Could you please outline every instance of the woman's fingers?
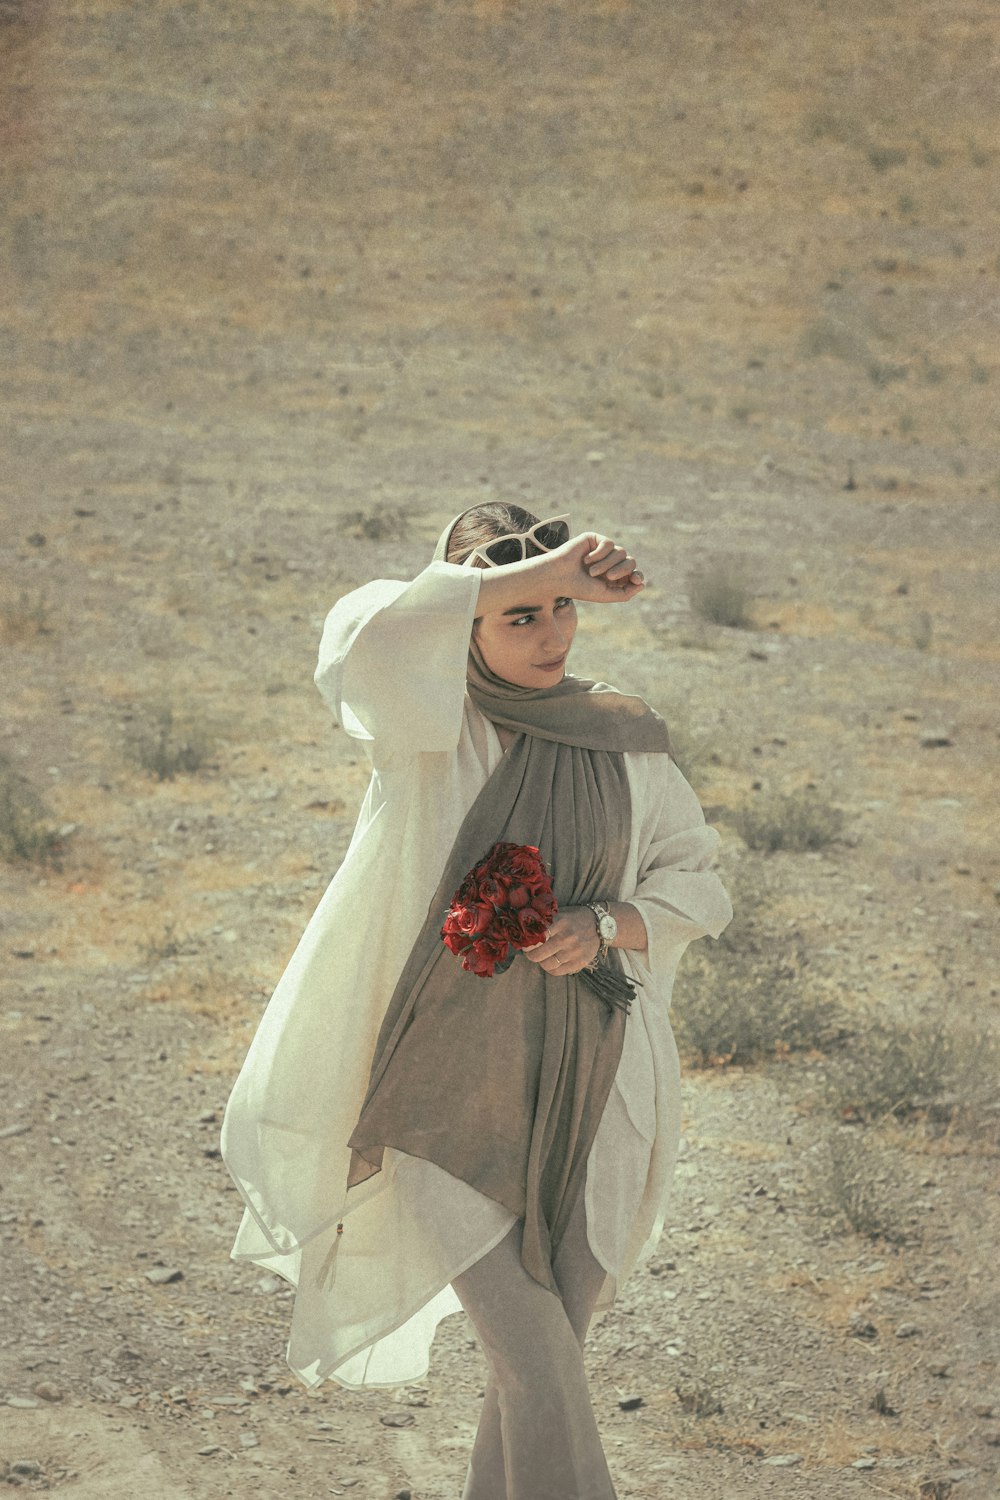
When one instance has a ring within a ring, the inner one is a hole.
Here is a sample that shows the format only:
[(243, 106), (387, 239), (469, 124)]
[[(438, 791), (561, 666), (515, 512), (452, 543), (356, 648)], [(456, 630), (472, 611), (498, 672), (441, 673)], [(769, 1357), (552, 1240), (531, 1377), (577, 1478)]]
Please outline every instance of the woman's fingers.
[(630, 577), (637, 567), (637, 559), (630, 555), (624, 547), (614, 544), (609, 538), (602, 538), (599, 546), (595, 547), (583, 560), (588, 571), (592, 577), (603, 577), (606, 582), (617, 582)]

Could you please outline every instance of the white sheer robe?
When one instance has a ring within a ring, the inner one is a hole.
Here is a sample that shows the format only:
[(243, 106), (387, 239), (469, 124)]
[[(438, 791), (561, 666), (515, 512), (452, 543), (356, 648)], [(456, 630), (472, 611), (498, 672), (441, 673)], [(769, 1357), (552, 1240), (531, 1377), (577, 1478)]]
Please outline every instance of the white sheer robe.
[[(286, 1358), (292, 1371), (310, 1388), (329, 1378), (348, 1388), (400, 1385), (423, 1378), (437, 1322), (460, 1307), (450, 1280), (496, 1245), (514, 1222), (509, 1211), (430, 1163), (387, 1149), (383, 1171), (346, 1195), (350, 1134), (358, 1117), (383, 1012), (419, 929), (464, 815), (503, 754), (496, 732), (465, 693), (466, 659), (481, 577), (479, 570), (434, 561), (410, 583), (378, 579), (342, 598), (326, 617), (315, 680), (337, 721), (367, 752), (373, 771), (349, 848), (268, 1002), (226, 1107), (221, 1134), (222, 1156), (246, 1206), (230, 1256), (277, 1273), (297, 1288)], [(733, 910), (713, 866), (719, 842), (687, 781), (666, 754), (626, 754), (633, 813), (629, 855), (621, 889), (605, 897), (634, 904), (649, 934), (646, 953), (621, 950), (626, 970), (642, 983), (630, 1014), (619, 1070), (588, 1161), (585, 1203), (590, 1246), (607, 1275), (597, 1310), (609, 1307), (624, 1279), (654, 1250), (662, 1228), (680, 1132), (679, 1067), (668, 1015), (674, 974), (686, 944), (704, 935), (720, 936)]]

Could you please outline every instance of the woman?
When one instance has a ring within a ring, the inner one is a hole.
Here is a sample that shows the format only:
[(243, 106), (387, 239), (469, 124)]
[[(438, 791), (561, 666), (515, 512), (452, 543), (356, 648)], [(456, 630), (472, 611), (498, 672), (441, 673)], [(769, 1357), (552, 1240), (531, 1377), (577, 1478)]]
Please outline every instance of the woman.
[[(298, 1288), (287, 1359), (304, 1384), (397, 1385), (423, 1377), (437, 1321), (464, 1306), (482, 1341), (491, 1371), (464, 1500), (602, 1500), (614, 1494), (587, 1394), (581, 1345), (589, 1322), (657, 1243), (679, 1135), (678, 1066), (668, 1015), (673, 973), (689, 941), (725, 929), (733, 910), (712, 865), (719, 840), (670, 755), (666, 725), (642, 700), (565, 673), (579, 601), (625, 604), (645, 587), (634, 558), (607, 536), (570, 536), (563, 516), (543, 523), (519, 507), (487, 503), (464, 512), (441, 534), (433, 561), (409, 584), (379, 580), (341, 598), (326, 620), (315, 679), (340, 725), (367, 749), (373, 774), (350, 846), (270, 1001), (233, 1091), (222, 1127), (222, 1155), (247, 1205), (231, 1256), (277, 1271)], [(465, 972), (441, 941), (441, 920), (461, 879), (499, 838), (540, 848), (551, 872), (559, 910), (543, 940), (489, 980)]]

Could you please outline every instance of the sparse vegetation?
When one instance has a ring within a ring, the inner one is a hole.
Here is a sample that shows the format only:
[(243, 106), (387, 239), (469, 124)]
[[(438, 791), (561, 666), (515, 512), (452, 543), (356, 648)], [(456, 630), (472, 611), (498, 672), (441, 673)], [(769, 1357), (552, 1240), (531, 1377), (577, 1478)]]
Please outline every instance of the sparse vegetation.
[(6, 756), (0, 758), (0, 857), (9, 861), (19, 861), (59, 866), (64, 846), (64, 837), (53, 825), (52, 816), (42, 798), (25, 776), (15, 769)]
[(914, 1237), (910, 1221), (912, 1211), (906, 1200), (891, 1148), (878, 1131), (860, 1134), (840, 1127), (824, 1143), (814, 1187), (816, 1202), (821, 1214), (831, 1219), (840, 1227), (871, 1239), (901, 1245)]
[(716, 942), (701, 944), (686, 956), (675, 981), (672, 1013), (678, 1045), (691, 1064), (702, 1067), (755, 1063), (793, 1052), (825, 1048), (844, 1037), (843, 1023), (826, 996), (810, 992), (806, 946), (797, 933), (771, 926), (767, 919), (768, 897), (759, 866), (748, 861), (724, 879), (733, 904), (734, 918)]
[(404, 539), (408, 534), (409, 526), (406, 508), (380, 504), (368, 510), (358, 510), (346, 513), (343, 519), (343, 525), (347, 534), (359, 538), (378, 541)]
[(731, 628), (753, 629), (753, 622), (748, 612), (751, 590), (744, 574), (738, 565), (729, 560), (720, 560), (688, 575), (688, 591), (692, 610), (699, 616), (715, 624)]
[(828, 1102), (842, 1120), (874, 1124), (891, 1116), (900, 1121), (923, 1121), (938, 1129), (951, 1128), (993, 1140), (1000, 1140), (1000, 1044), (993, 1035), (944, 1021), (923, 1021), (910, 1025), (901, 1022), (882, 1024), (866, 1033), (853, 1055), (841, 1061), (826, 1082)]
[(779, 850), (801, 851), (821, 849), (837, 838), (843, 829), (844, 817), (842, 810), (824, 800), (811, 789), (803, 788), (790, 793), (772, 793), (730, 814), (735, 828), (749, 848), (769, 853)]
[(132, 725), (126, 737), (126, 755), (135, 763), (161, 780), (173, 780), (179, 772), (194, 773), (203, 766), (213, 750), (213, 736), (206, 727), (187, 718), (176, 717), (171, 705), (160, 705), (145, 711), (138, 722)]
[(52, 632), (50, 611), (44, 591), (39, 591), (33, 599), (28, 591), (21, 590), (16, 601), (0, 606), (0, 638), (11, 644)]
[(908, 154), (900, 148), (872, 144), (868, 146), (867, 155), (868, 161), (875, 171), (882, 173), (893, 167), (905, 164)]
[(816, 321), (805, 328), (799, 338), (799, 352), (806, 357), (830, 356), (847, 361), (864, 357), (865, 351), (862, 339), (849, 329), (829, 318)]
[(177, 957), (191, 950), (192, 942), (190, 935), (178, 932), (175, 922), (169, 921), (155, 933), (151, 931), (146, 937), (140, 940), (139, 948), (145, 962), (154, 962)]
[(698, 1417), (707, 1417), (723, 1413), (724, 1407), (721, 1398), (714, 1388), (707, 1381), (697, 1378), (692, 1378), (680, 1382), (674, 1389), (681, 1409), (686, 1413)]
[(864, 145), (867, 138), (864, 128), (860, 123), (828, 109), (819, 109), (808, 113), (803, 122), (803, 136), (808, 141), (829, 139), (848, 146), (857, 147)]
[(884, 386), (894, 381), (906, 379), (908, 371), (907, 365), (877, 360), (870, 360), (866, 367), (869, 378), (878, 386)]
[(920, 612), (911, 623), (911, 640), (914, 647), (922, 651), (928, 650), (932, 642), (933, 630), (933, 620), (931, 614), (926, 610)]

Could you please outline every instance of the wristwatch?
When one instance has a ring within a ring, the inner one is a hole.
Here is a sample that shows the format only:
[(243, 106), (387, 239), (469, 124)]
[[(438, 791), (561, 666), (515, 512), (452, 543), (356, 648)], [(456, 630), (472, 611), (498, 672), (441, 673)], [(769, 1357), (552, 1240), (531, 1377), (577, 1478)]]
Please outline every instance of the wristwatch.
[(618, 926), (615, 919), (611, 914), (607, 902), (588, 902), (587, 905), (594, 914), (601, 946), (591, 966), (595, 967), (605, 959), (610, 946), (618, 934)]

